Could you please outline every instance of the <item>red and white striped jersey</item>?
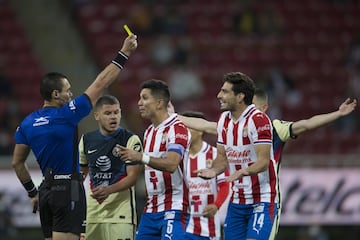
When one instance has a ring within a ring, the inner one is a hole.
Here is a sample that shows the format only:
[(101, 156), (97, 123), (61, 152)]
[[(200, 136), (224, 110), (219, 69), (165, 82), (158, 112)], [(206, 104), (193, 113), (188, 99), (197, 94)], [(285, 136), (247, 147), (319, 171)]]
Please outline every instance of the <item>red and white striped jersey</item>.
[[(227, 111), (223, 112), (220, 116), (217, 127), (218, 137), (218, 144), (223, 145), (225, 149), (229, 165), (229, 170), (231, 174), (240, 169), (246, 168), (258, 161), (255, 150), (255, 145), (260, 144), (272, 144), (272, 127), (271, 122), (267, 115), (256, 109), (254, 104), (248, 106), (236, 122), (232, 119), (231, 112)], [(271, 147), (271, 152), (269, 158), (270, 163), (267, 170), (251, 176), (245, 176), (238, 180), (232, 182), (232, 195), (230, 201), (235, 203), (248, 204), (263, 202), (268, 202), (272, 203), (277, 202), (277, 189), (278, 182), (276, 168), (276, 163), (274, 159), (273, 149)]]
[(202, 214), (204, 208), (209, 204), (214, 203), (218, 190), (218, 183), (225, 182), (225, 172), (212, 179), (206, 180), (197, 176), (196, 170), (211, 167), (213, 161), (216, 157), (217, 149), (204, 141), (201, 150), (195, 155), (190, 155), (186, 171), (186, 179), (189, 189), (190, 213), (190, 217), (186, 229), (186, 231), (195, 235), (209, 237), (221, 237), (220, 228), (221, 230), (220, 220), (218, 213), (212, 218), (203, 217)]
[(145, 181), (147, 197), (146, 203), (144, 211), (149, 213), (160, 212), (167, 210), (180, 210), (187, 211), (188, 205), (188, 189), (184, 177), (184, 167), (188, 158), (190, 142), (190, 132), (184, 124), (178, 119), (176, 114), (173, 114), (159, 125), (155, 128), (152, 124), (147, 128), (144, 134), (144, 153), (148, 154), (149, 156), (158, 158), (165, 157), (167, 154), (169, 146), (173, 144), (181, 145), (184, 149), (182, 159), (176, 171), (173, 173), (166, 172), (154, 169), (149, 166), (145, 165)]

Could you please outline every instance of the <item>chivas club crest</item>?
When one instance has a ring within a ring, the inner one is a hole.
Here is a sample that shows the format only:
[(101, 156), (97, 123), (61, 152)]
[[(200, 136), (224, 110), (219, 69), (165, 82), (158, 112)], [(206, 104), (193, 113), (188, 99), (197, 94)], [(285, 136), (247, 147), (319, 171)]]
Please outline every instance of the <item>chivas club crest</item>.
[(167, 133), (163, 133), (161, 140), (161, 143), (164, 144), (166, 143), (167, 135)]
[(248, 137), (248, 129), (249, 128), (245, 127), (244, 126), (242, 136), (244, 137)]
[(207, 159), (206, 162), (206, 168), (211, 168), (212, 166), (213, 160), (211, 159)]

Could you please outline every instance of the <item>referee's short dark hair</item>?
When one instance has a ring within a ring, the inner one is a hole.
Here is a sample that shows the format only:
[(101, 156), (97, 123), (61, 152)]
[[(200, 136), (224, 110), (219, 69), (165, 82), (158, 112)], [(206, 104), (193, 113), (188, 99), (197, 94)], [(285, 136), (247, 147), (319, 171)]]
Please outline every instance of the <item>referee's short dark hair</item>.
[(44, 100), (49, 101), (51, 101), (52, 97), (52, 92), (55, 90), (62, 92), (61, 91), (63, 87), (63, 79), (67, 79), (68, 78), (64, 75), (60, 73), (55, 72), (51, 72), (49, 73), (48, 73), (44, 76), (43, 77), (40, 84), (40, 94)]

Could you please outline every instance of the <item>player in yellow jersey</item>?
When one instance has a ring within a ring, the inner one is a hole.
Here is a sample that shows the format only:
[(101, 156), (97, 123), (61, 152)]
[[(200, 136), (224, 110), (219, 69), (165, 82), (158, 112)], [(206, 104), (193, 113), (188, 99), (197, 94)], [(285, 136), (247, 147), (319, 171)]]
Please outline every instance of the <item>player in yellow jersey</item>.
[(121, 117), (121, 110), (119, 101), (113, 96), (105, 95), (98, 100), (95, 106), (94, 118), (98, 121), (99, 129), (85, 134), (81, 138), (79, 146), (81, 171), (85, 174), (89, 174), (91, 191), (87, 201), (87, 211), (85, 240), (104, 240), (133, 239), (136, 228), (137, 222), (134, 185), (142, 170), (142, 165), (138, 164), (124, 162), (118, 152), (119, 146), (123, 146), (142, 153), (142, 146), (140, 138), (129, 131), (119, 126)]

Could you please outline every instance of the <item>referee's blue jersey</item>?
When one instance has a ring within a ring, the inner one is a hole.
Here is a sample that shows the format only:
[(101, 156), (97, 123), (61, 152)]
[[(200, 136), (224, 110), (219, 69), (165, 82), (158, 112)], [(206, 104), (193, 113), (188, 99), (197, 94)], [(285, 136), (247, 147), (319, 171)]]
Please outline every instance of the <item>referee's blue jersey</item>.
[(24, 144), (29, 146), (33, 152), (44, 176), (45, 174), (46, 168), (52, 168), (53, 174), (69, 174), (73, 172), (73, 162), (74, 154), (76, 154), (76, 171), (79, 172), (79, 157), (77, 147), (78, 143), (77, 134), (77, 126), (80, 121), (90, 113), (92, 106), (90, 100), (87, 95), (84, 94), (74, 99), (64, 106), (60, 108), (52, 107), (47, 107), (34, 111), (25, 118), (17, 129), (14, 137), (16, 144)]

